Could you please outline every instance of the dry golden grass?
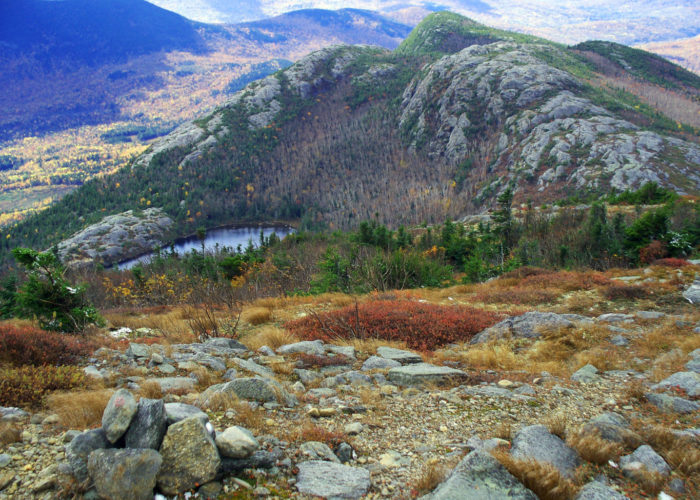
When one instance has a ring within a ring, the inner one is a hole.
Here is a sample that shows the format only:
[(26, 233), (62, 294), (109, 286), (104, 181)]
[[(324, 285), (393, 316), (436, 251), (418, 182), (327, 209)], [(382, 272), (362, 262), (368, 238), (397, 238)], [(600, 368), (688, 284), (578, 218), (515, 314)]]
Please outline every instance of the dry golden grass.
[(678, 472), (686, 476), (696, 487), (700, 487), (700, 448), (695, 440), (676, 435), (668, 428), (659, 426), (641, 428), (640, 432), (645, 440), (656, 451)]
[(17, 442), (21, 440), (21, 436), (22, 430), (19, 424), (12, 422), (8, 422), (2, 421), (0, 424), (0, 445), (5, 446)]
[(506, 469), (529, 489), (533, 491), (541, 500), (565, 500), (572, 499), (578, 491), (572, 482), (562, 476), (556, 468), (550, 464), (542, 463), (530, 460), (517, 460), (507, 453), (502, 451), (495, 451), (491, 453)]
[(52, 393), (47, 399), (47, 404), (50, 410), (58, 416), (60, 425), (70, 429), (85, 429), (101, 426), (102, 415), (113, 392), (112, 390), (103, 389), (103, 390), (60, 393)]
[(553, 434), (557, 436), (563, 440), (566, 440), (569, 424), (567, 414), (561, 411), (553, 414), (549, 416), (544, 420), (544, 424), (549, 430)]
[(607, 464), (611, 460), (617, 460), (622, 454), (624, 450), (621, 444), (602, 439), (599, 435), (592, 433), (583, 433), (579, 432), (568, 437), (567, 444), (578, 452), (583, 459), (589, 462), (599, 465)]
[(332, 343), (339, 345), (350, 346), (354, 347), (358, 355), (365, 354), (375, 354), (378, 347), (385, 346), (401, 349), (407, 349), (407, 346), (405, 342), (381, 340), (379, 339), (337, 339)]
[(289, 361), (272, 361), (267, 365), (274, 372), (281, 375), (291, 375), (296, 367), (296, 363)]
[(413, 484), (413, 489), (420, 495), (424, 495), (435, 489), (438, 485), (444, 481), (448, 474), (450, 469), (447, 464), (438, 459), (434, 458), (424, 464), (418, 476)]
[(330, 430), (315, 424), (311, 421), (307, 419), (290, 437), (293, 442), (300, 442), (315, 441), (324, 443), (332, 448), (344, 441), (347, 441), (347, 436), (345, 433), (335, 430)]
[(265, 345), (273, 349), (276, 349), (281, 346), (287, 344), (297, 342), (298, 339), (285, 330), (271, 325), (266, 325), (240, 339), (241, 342), (247, 347), (252, 350), (256, 350)]
[(506, 422), (501, 422), (494, 430), (493, 436), (497, 438), (509, 441), (512, 439), (513, 434), (513, 430), (511, 424)]
[(203, 390), (217, 383), (221, 382), (220, 378), (212, 371), (207, 368), (202, 366), (199, 366), (190, 372), (193, 374), (197, 381), (197, 384), (200, 390)]
[(521, 362), (513, 351), (512, 343), (504, 341), (499, 341), (494, 343), (480, 344), (472, 346), (465, 344), (459, 345), (458, 348), (460, 361), (464, 362), (470, 367), (481, 369), (488, 369), (511, 370), (520, 366)]
[(257, 433), (258, 433), (264, 429), (264, 412), (259, 409), (253, 409), (248, 403), (240, 401), (235, 401), (228, 407), (234, 410), (235, 414), (236, 425), (239, 425)]
[(162, 389), (159, 383), (154, 381), (147, 381), (142, 381), (139, 385), (139, 390), (138, 392), (141, 397), (152, 399), (159, 399), (163, 397)]
[(272, 319), (272, 313), (271, 309), (264, 307), (254, 307), (245, 309), (242, 314), (242, 319), (250, 324), (255, 326), (270, 322)]
[(168, 341), (174, 343), (188, 343), (196, 340), (192, 332), (188, 322), (189, 314), (187, 307), (181, 306), (176, 307), (160, 308), (152, 310), (140, 310), (136, 309), (107, 311), (103, 314), (109, 325), (116, 327), (127, 327), (133, 330), (143, 327), (158, 331)]
[(202, 409), (212, 411), (226, 411), (229, 409), (237, 409), (240, 401), (236, 395), (232, 393), (218, 392), (211, 395), (205, 400), (200, 400), (200, 405)]

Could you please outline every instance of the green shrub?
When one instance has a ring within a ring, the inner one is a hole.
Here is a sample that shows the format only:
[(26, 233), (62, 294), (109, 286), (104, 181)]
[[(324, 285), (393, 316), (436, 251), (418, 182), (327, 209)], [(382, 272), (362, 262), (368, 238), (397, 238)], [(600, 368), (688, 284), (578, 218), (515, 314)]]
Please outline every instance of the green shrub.
[(87, 299), (85, 287), (81, 285), (72, 285), (64, 276), (65, 270), (54, 252), (39, 252), (25, 248), (17, 248), (13, 250), (14, 259), (26, 269), (27, 279), (17, 291), (15, 312), (21, 318), (37, 318), (42, 329), (65, 332), (82, 332), (88, 325), (95, 324), (101, 325), (105, 322)]

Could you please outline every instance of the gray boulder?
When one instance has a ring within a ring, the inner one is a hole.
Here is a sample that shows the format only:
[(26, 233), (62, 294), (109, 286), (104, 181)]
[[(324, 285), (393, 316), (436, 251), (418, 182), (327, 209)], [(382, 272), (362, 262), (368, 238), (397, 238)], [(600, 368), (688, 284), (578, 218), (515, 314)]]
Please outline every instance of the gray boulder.
[(182, 391), (191, 391), (195, 389), (197, 383), (196, 379), (188, 377), (163, 377), (161, 378), (157, 378), (147, 379), (147, 381), (157, 383), (163, 393), (177, 392)]
[(277, 349), (277, 353), (282, 354), (302, 353), (312, 355), (317, 355), (321, 356), (325, 355), (325, 350), (323, 342), (320, 339), (315, 341), (305, 341), (284, 345)]
[(224, 395), (229, 394), (248, 401), (255, 401), (263, 403), (270, 402), (276, 402), (279, 397), (286, 406), (294, 406), (297, 402), (293, 395), (289, 394), (279, 383), (273, 380), (256, 377), (239, 378), (223, 384), (217, 384), (208, 388), (201, 396), (201, 400), (206, 403), (213, 397), (217, 395)]
[(700, 304), (700, 276), (696, 276), (694, 282), (683, 292), (682, 296), (692, 304), (696, 305)]
[(630, 430), (630, 426), (626, 419), (617, 413), (611, 412), (607, 412), (593, 418), (583, 426), (583, 432), (599, 435), (602, 439), (613, 442), (622, 443), (633, 446), (639, 443), (641, 439), (636, 433)]
[(542, 330), (562, 328), (570, 328), (574, 326), (576, 322), (591, 322), (592, 320), (584, 316), (572, 314), (560, 314), (545, 312), (538, 312), (532, 311), (519, 316), (510, 317), (484, 330), (475, 336), (469, 343), (474, 344), (483, 343), (504, 338), (535, 338), (539, 337)]
[(108, 441), (104, 430), (100, 428), (84, 432), (72, 439), (65, 447), (65, 452), (67, 460), (73, 472), (74, 477), (80, 482), (85, 481), (88, 477), (88, 471), (87, 464), (89, 456), (95, 450), (107, 448), (111, 448), (112, 444)]
[(669, 413), (689, 414), (700, 410), (700, 406), (697, 402), (678, 397), (671, 396), (664, 394), (648, 393), (644, 395), (648, 401), (662, 411)]
[(573, 472), (582, 462), (576, 451), (569, 447), (557, 436), (551, 434), (544, 425), (533, 425), (521, 429), (514, 437), (511, 454), (514, 458), (526, 460), (530, 459), (551, 464), (559, 470), (562, 475), (569, 478), (573, 477)]
[(592, 365), (588, 364), (581, 368), (571, 375), (571, 380), (581, 383), (591, 383), (599, 381), (600, 379), (597, 368)]
[(688, 371), (694, 372), (700, 374), (700, 358), (693, 358), (685, 364), (685, 369)]
[(402, 364), (410, 364), (423, 362), (422, 357), (417, 353), (410, 351), (393, 348), (385, 346), (377, 347), (377, 355), (383, 358), (396, 361)]
[(602, 483), (597, 481), (592, 481), (583, 486), (574, 499), (575, 500), (628, 500), (628, 498)]
[(238, 426), (234, 426), (228, 428), (222, 432), (217, 434), (215, 442), (222, 457), (235, 458), (246, 458), (253, 454), (259, 447), (259, 443), (248, 429)]
[(467, 374), (463, 371), (452, 368), (424, 363), (419, 363), (393, 368), (388, 372), (388, 380), (397, 385), (414, 386), (429, 383), (443, 384), (462, 381), (467, 378)]
[(137, 404), (133, 395), (127, 389), (119, 389), (111, 397), (106, 407), (102, 417), (102, 427), (108, 440), (113, 444), (124, 435), (137, 411)]
[(321, 460), (340, 463), (339, 459), (327, 445), (323, 443), (315, 441), (309, 441), (301, 444), (299, 450), (307, 460)]
[(628, 469), (631, 471), (635, 471), (634, 462), (640, 463), (649, 471), (658, 473), (665, 476), (669, 475), (671, 471), (670, 467), (660, 455), (654, 451), (652, 447), (648, 445), (642, 445), (631, 454), (620, 458), (620, 465), (623, 470)]
[(274, 372), (269, 368), (258, 364), (251, 360), (247, 360), (239, 358), (234, 358), (233, 362), (241, 368), (247, 371), (266, 378), (270, 378), (274, 377)]
[(677, 372), (655, 385), (651, 387), (653, 390), (666, 389), (674, 387), (678, 387), (684, 390), (691, 397), (700, 396), (700, 374), (691, 371), (687, 372)]
[(298, 463), (298, 470), (296, 487), (300, 493), (326, 498), (341, 499), (354, 499), (359, 498), (366, 494), (370, 486), (370, 473), (365, 469), (353, 467), (331, 462), (314, 460)]
[(153, 498), (153, 491), (156, 484), (156, 478), (163, 459), (157, 451), (150, 449), (99, 449), (90, 454), (87, 465), (90, 476), (100, 497), (109, 500), (120, 500), (126, 498), (136, 500), (149, 500)]
[(222, 458), (217, 477), (221, 479), (239, 473), (245, 469), (268, 469), (274, 467), (277, 461), (281, 459), (282, 455), (277, 448), (272, 451), (262, 450), (257, 450), (250, 456), (242, 459), (238, 459), (223, 457)]
[(191, 417), (170, 426), (163, 440), (160, 451), (163, 461), (157, 479), (157, 485), (162, 492), (167, 495), (176, 495), (197, 486), (208, 482), (214, 479), (221, 462), (218, 450), (206, 427), (198, 417)]
[(503, 499), (536, 500), (537, 496), (507, 471), (503, 465), (487, 452), (483, 451), (474, 451), (467, 455), (456, 467), (447, 479), (442, 483), (430, 494), (422, 497), (427, 500), (499, 500)]
[(137, 412), (125, 436), (125, 448), (159, 449), (167, 427), (167, 418), (163, 400), (141, 398), (138, 403)]
[(367, 371), (375, 369), (389, 369), (401, 366), (401, 363), (395, 360), (382, 358), (377, 356), (370, 356), (363, 364), (361, 368), (362, 371)]
[(164, 407), (168, 426), (191, 417), (198, 417), (205, 425), (209, 420), (208, 415), (199, 408), (195, 406), (183, 403), (176, 402), (172, 403), (166, 403)]
[(148, 345), (140, 343), (130, 343), (125, 353), (128, 356), (134, 358), (149, 358), (151, 355), (151, 349)]

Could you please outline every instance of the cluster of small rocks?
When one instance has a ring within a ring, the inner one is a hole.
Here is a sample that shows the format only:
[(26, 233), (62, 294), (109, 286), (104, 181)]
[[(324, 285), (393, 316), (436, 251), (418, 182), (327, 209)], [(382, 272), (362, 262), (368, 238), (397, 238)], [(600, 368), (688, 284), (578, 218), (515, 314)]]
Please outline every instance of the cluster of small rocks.
[[(602, 371), (588, 364), (566, 379), (544, 373), (476, 371), (457, 365), (427, 363), (420, 353), (382, 346), (372, 353), (359, 353), (351, 346), (304, 340), (274, 349), (264, 346), (253, 352), (235, 340), (221, 338), (166, 347), (132, 342), (124, 352), (102, 348), (93, 355), (85, 372), (119, 388), (110, 400), (98, 430), (57, 432), (55, 415), (29, 415), (18, 409), (0, 409), (1, 419), (28, 422), (21, 440), (0, 454), (0, 499), (18, 496), (53, 499), (68, 475), (89, 486), (88, 496), (110, 498), (149, 498), (155, 493), (170, 496), (191, 492), (205, 499), (244, 488), (259, 496), (274, 496), (279, 489), (300, 497), (349, 498), (386, 498), (411, 496), (413, 484), (427, 462), (447, 460), (459, 465), (428, 498), (469, 498), (464, 491), (489, 492), (492, 498), (534, 498), (488, 451), (499, 448), (509, 449), (513, 457), (551, 463), (567, 478), (582, 461), (576, 452), (542, 425), (553, 413), (564, 413), (571, 424), (613, 441), (635, 442), (635, 451), (614, 464), (631, 480), (649, 469), (673, 478), (671, 494), (685, 487), (661, 456), (633, 432), (628, 421), (638, 415), (637, 407), (621, 402), (630, 383), (642, 383), (646, 388), (645, 399), (663, 411), (686, 418), (698, 412), (700, 350), (689, 353), (684, 370), (652, 385), (648, 373), (631, 370)], [(653, 311), (640, 311), (634, 314), (606, 314), (598, 317), (532, 312), (506, 319), (476, 336), (476, 343), (506, 337), (535, 341), (545, 329), (596, 325), (610, 329), (610, 342), (617, 336), (630, 340), (653, 321), (684, 321)], [(255, 436), (239, 421), (236, 407), (204, 412), (211, 402), (236, 400), (258, 412), (261, 423)], [(297, 438), (302, 418), (310, 421), (345, 438), (336, 444)], [(580, 490), (579, 499), (621, 498), (616, 482), (594, 481)], [(137, 399), (132, 395), (147, 383), (159, 384), (163, 399)], [(202, 387), (199, 380), (204, 369), (224, 382)], [(497, 437), (494, 430), (505, 423), (513, 427), (512, 440)], [(303, 356), (334, 361), (316, 366), (302, 363)], [(697, 441), (699, 430), (688, 425), (680, 434)], [(292, 373), (275, 371), (276, 364), (296, 363)], [(256, 486), (240, 479), (244, 470), (256, 477)], [(450, 346), (442, 352), (449, 359)], [(698, 326), (682, 323), (690, 330)]]

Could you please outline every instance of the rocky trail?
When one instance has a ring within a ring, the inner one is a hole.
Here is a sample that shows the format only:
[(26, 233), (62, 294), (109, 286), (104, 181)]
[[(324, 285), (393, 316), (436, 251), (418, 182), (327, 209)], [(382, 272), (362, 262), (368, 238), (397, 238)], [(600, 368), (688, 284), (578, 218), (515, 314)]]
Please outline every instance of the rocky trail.
[[(199, 343), (166, 345), (130, 342), (125, 350), (102, 347), (87, 360), (84, 372), (104, 387), (114, 388), (96, 429), (67, 429), (60, 416), (49, 412), (28, 413), (17, 408), (0, 408), (1, 420), (14, 422), (22, 430), (19, 440), (0, 449), (0, 498), (158, 498), (392, 498), (473, 499), (490, 498), (697, 498), (700, 455), (699, 401), (700, 391), (700, 349), (667, 348), (653, 359), (638, 356), (636, 344), (662, 326), (684, 337), (683, 348), (696, 345), (700, 327), (696, 313), (677, 315), (656, 311), (608, 313), (597, 316), (533, 311), (507, 318), (474, 337), (471, 344), (452, 344), (433, 353), (421, 353), (368, 341), (330, 343), (303, 341), (252, 350), (232, 338), (211, 338)], [(625, 353), (621, 366), (611, 370), (588, 363), (570, 374), (554, 374), (527, 366), (487, 369), (466, 361), (463, 352), (490, 349), (509, 341), (517, 353), (531, 352), (553, 332), (568, 332), (561, 339), (590, 335), (614, 356)], [(696, 286), (687, 287), (686, 299), (692, 303)]]

